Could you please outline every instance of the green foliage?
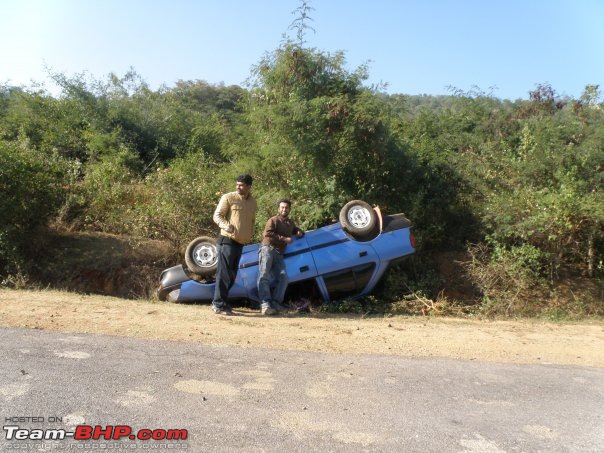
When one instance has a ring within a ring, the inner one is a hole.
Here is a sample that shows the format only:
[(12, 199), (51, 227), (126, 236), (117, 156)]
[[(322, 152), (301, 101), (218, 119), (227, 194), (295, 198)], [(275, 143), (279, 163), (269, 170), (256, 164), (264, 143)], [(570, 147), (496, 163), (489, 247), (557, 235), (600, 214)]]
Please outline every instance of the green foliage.
[(302, 0), (300, 6), (291, 14), (296, 14), (296, 19), (292, 23), (289, 28), (290, 29), (296, 30), (296, 34), (298, 41), (298, 43), (301, 47), (305, 42), (305, 34), (307, 30), (316, 31), (307, 23), (313, 20), (309, 15), (310, 12), (314, 10), (314, 8), (310, 6), (310, 0)]
[(396, 167), (401, 169), (398, 177), (400, 189), (396, 192), (401, 200), (399, 209), (404, 210), (417, 226), (416, 233), (420, 248), (427, 250), (458, 247), (466, 241), (479, 235), (478, 219), (472, 208), (473, 186), (464, 173), (462, 165), (463, 160), (459, 152), (459, 148), (472, 147), (471, 143), (462, 144), (457, 136), (464, 136), (456, 121), (452, 121), (450, 110), (440, 112), (424, 111), (413, 117), (405, 118), (395, 126), (396, 134), (404, 145), (407, 152), (406, 162)]
[(28, 266), (27, 260), (33, 252), (32, 244), (39, 233), (38, 228), (45, 225), (50, 218), (56, 213), (66, 192), (66, 187), (63, 182), (66, 175), (66, 162), (56, 155), (46, 155), (30, 148), (27, 140), (21, 139), (12, 143), (0, 140), (0, 219), (0, 273), (17, 271)]
[[(506, 246), (529, 244), (535, 246), (548, 256), (548, 272), (552, 278), (563, 265), (587, 263), (588, 239), (597, 240), (602, 237), (602, 226), (604, 222), (604, 202), (601, 191), (602, 177), (599, 167), (604, 159), (604, 147), (592, 141), (594, 137), (602, 138), (601, 129), (588, 124), (581, 124), (570, 111), (563, 111), (553, 118), (549, 117), (536, 122), (532, 119), (523, 125), (517, 146), (508, 148), (505, 163), (489, 163), (490, 172), (483, 176), (485, 196), (480, 206), (482, 218), (489, 234), (497, 242)], [(498, 155), (494, 154), (488, 159), (496, 159)]]
[(218, 230), (212, 220), (213, 213), (221, 194), (220, 188), (234, 186), (234, 178), (229, 180), (228, 184), (224, 181), (225, 177), (221, 177), (219, 167), (202, 153), (190, 153), (184, 157), (175, 159), (170, 167), (164, 168), (148, 175), (142, 185), (143, 197), (130, 207), (127, 217), (132, 233), (139, 237), (169, 240), (176, 251), (196, 237), (202, 235), (217, 236)]
[(320, 311), (324, 313), (330, 313), (334, 314), (341, 313), (353, 313), (360, 314), (364, 313), (364, 305), (362, 301), (357, 299), (345, 299), (337, 301), (333, 301), (328, 304), (321, 305)]
[[(275, 214), (275, 201), (285, 195), (293, 200), (292, 217), (306, 230), (336, 221), (341, 207), (350, 199), (363, 199), (389, 213), (404, 212), (413, 222), (419, 255), (465, 249), (467, 243), (482, 244), (470, 249), (474, 257), (468, 271), (483, 296), (482, 312), (491, 314), (534, 313), (568, 278), (600, 281), (604, 275), (604, 171), (604, 106), (599, 86), (589, 84), (579, 99), (562, 98), (547, 84), (536, 86), (527, 100), (505, 101), (476, 89), (467, 93), (453, 90), (450, 96), (423, 96), (389, 95), (364, 85), (368, 78), (367, 65), (348, 71), (344, 52), (328, 53), (302, 46), (312, 8), (303, 0), (293, 25), (298, 42), (287, 40), (253, 67), (248, 88), (207, 84), (203, 80), (179, 81), (174, 88), (151, 89), (133, 69), (121, 77), (112, 74), (104, 81), (87, 80), (86, 75), (52, 75), (63, 91), (56, 98), (41, 90), (0, 86), (0, 249), (2, 266), (28, 262), (27, 248), (37, 236), (36, 230), (57, 217), (73, 229), (88, 229), (170, 241), (175, 250), (199, 234), (217, 234), (211, 216), (221, 193), (234, 189), (234, 176), (249, 171), (255, 178), (254, 193), (260, 203), (256, 225), (257, 239), (267, 218)], [(424, 263), (389, 275), (380, 297), (341, 304), (336, 310), (386, 312), (396, 304), (401, 311), (443, 313), (453, 306), (434, 293), (442, 286), (437, 268)], [(552, 306), (551, 317), (557, 318), (593, 308), (594, 304)]]
[(244, 89), (238, 86), (211, 85), (204, 81), (198, 80), (194, 81), (178, 81), (173, 89), (166, 93), (175, 98), (175, 102), (192, 111), (203, 113), (209, 116), (217, 115), (230, 121), (234, 119), (246, 94)]
[(82, 182), (74, 192), (83, 197), (84, 224), (99, 231), (118, 233), (126, 233), (125, 216), (133, 204), (137, 202), (138, 191), (137, 184), (137, 171), (141, 164), (140, 160), (136, 154), (130, 150), (123, 147), (115, 152), (103, 155), (97, 160), (89, 162), (85, 168), (85, 175)]
[(543, 252), (534, 246), (528, 245), (514, 246), (507, 248), (497, 244), (490, 249), (484, 244), (478, 244), (470, 247), (470, 252), (472, 259), (467, 266), (468, 272), (482, 293), (483, 297), (482, 312), (487, 315), (509, 315), (513, 313), (528, 315), (535, 315), (539, 310), (539, 301), (548, 290), (543, 274), (543, 262), (547, 260)]
[(403, 193), (411, 183), (408, 169), (414, 165), (408, 161), (405, 150), (390, 132), (391, 118), (388, 104), (373, 92), (363, 87), (362, 83), (367, 77), (366, 66), (349, 73), (344, 67), (345, 62), (343, 53), (332, 55), (286, 42), (272, 54), (266, 56), (255, 69), (247, 109), (247, 118), (255, 134), (253, 138), (256, 146), (247, 151), (246, 161), (253, 161), (257, 176), (274, 187), (287, 188), (288, 194), (298, 202), (306, 227), (316, 227), (336, 217), (342, 205), (352, 198), (361, 198), (371, 203), (390, 205), (394, 211), (401, 208), (393, 195)]

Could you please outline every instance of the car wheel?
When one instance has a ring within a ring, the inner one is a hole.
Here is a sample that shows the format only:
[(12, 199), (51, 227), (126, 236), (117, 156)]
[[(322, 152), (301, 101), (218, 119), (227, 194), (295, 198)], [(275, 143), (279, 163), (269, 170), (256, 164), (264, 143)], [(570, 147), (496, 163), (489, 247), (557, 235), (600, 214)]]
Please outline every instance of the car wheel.
[(376, 225), (377, 220), (377, 216), (373, 208), (366, 202), (359, 200), (353, 200), (345, 205), (340, 212), (339, 219), (343, 229), (354, 236), (362, 236), (371, 232)]
[(169, 302), (177, 302), (180, 291), (180, 289), (176, 289), (169, 292), (166, 296), (166, 300)]
[(180, 289), (181, 288), (168, 290), (159, 288), (157, 291), (157, 295), (159, 300), (162, 301), (175, 302), (177, 301), (180, 290)]
[(166, 291), (161, 288), (159, 288), (156, 290), (156, 294), (159, 300), (162, 301), (166, 301), (167, 293)]
[(217, 266), (218, 254), (215, 239), (205, 236), (201, 236), (190, 242), (185, 251), (185, 261), (190, 271), (197, 275), (205, 277), (213, 275), (216, 271)]

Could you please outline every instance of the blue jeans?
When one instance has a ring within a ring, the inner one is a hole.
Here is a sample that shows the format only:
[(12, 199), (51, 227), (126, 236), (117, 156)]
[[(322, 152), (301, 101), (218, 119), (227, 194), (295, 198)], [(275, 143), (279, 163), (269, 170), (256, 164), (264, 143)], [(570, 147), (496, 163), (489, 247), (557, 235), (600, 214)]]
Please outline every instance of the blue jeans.
[[(257, 283), (259, 296), (262, 303), (272, 305), (272, 301), (282, 305), (288, 282), (287, 274), (283, 256), (275, 249), (272, 246), (262, 245), (259, 250), (259, 270)], [(275, 278), (277, 282), (271, 296), (271, 290), (270, 286), (271, 280), (271, 276)]]

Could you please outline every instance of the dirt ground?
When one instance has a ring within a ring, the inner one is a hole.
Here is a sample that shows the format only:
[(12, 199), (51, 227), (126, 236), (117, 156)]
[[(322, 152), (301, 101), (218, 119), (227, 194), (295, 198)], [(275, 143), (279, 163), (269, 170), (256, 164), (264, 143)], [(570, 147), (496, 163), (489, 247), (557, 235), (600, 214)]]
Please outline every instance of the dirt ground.
[(316, 313), (304, 315), (292, 313), (276, 317), (262, 317), (259, 312), (245, 308), (235, 309), (236, 317), (217, 316), (211, 312), (209, 305), (188, 305), (153, 301), (129, 300), (103, 296), (92, 296), (49, 290), (40, 291), (0, 289), (0, 325), (5, 326), (79, 333), (90, 333), (180, 341), (189, 341), (218, 346), (233, 346), (343, 353), (384, 354), (411, 357), (443, 357), (466, 360), (515, 363), (559, 364), (604, 367), (604, 323), (597, 321), (578, 323), (550, 323), (534, 320), (512, 321), (494, 321), (442, 318), (345, 316)]

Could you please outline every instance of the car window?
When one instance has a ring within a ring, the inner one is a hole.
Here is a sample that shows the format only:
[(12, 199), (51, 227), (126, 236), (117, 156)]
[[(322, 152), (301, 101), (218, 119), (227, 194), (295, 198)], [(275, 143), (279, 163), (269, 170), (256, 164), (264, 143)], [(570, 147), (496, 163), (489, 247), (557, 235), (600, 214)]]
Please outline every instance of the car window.
[(353, 296), (358, 294), (364, 289), (371, 278), (376, 267), (375, 263), (367, 263), (355, 267), (330, 273), (323, 276), (324, 282), (331, 300), (335, 300)]

